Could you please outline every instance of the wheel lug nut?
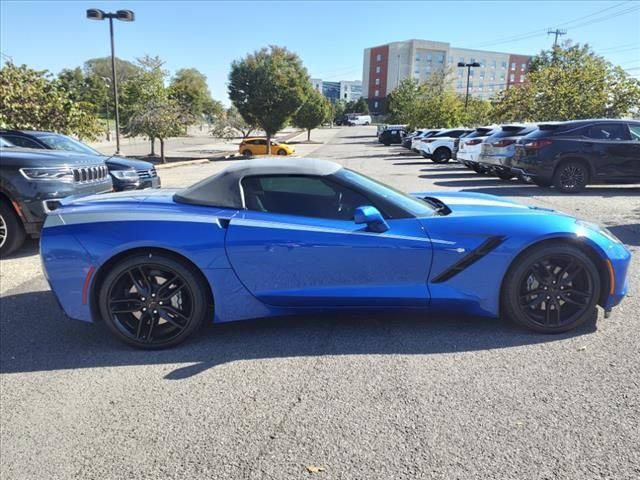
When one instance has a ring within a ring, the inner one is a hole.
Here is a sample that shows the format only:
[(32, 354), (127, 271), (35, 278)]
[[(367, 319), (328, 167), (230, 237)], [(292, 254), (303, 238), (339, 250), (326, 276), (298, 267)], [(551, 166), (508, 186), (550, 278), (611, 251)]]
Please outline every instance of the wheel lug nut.
[(556, 299), (560, 300), (560, 296), (557, 296)]
[[(151, 296), (154, 297), (156, 296), (154, 292)], [(555, 282), (554, 281), (554, 283), (555, 283)]]
[(549, 296), (547, 296), (546, 299), (548, 300), (552, 297)]
[(159, 312), (157, 310), (153, 310), (153, 313), (156, 314)]
[(146, 306), (145, 308), (144, 306), (142, 309), (143, 312), (147, 310)]
[(145, 297), (141, 297), (141, 300), (144, 301), (147, 299)]
[(163, 302), (161, 301), (160, 300), (159, 305), (163, 305)]

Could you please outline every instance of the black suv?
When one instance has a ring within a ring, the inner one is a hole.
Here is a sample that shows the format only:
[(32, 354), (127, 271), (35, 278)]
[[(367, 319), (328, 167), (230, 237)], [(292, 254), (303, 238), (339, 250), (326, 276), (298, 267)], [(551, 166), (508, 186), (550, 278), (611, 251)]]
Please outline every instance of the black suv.
[(513, 173), (530, 178), (538, 185), (547, 187), (552, 185), (562, 192), (573, 193), (581, 191), (588, 183), (631, 183), (640, 181), (640, 121), (603, 119), (601, 120), (582, 120), (554, 123), (540, 124), (538, 129), (518, 140), (511, 165)]
[(26, 235), (37, 237), (42, 227), (47, 211), (55, 206), (55, 201), (71, 195), (86, 195), (113, 191), (113, 186), (103, 157), (57, 151), (50, 151), (20, 148), (11, 145), (0, 137), (0, 256), (8, 255), (22, 245)]
[[(160, 179), (152, 163), (120, 157), (108, 157), (103, 157), (113, 181), (114, 190), (119, 191), (160, 187)], [(80, 142), (64, 135), (53, 132), (24, 130), (0, 130), (0, 137), (6, 140), (15, 146), (28, 148), (60, 150), (97, 156), (103, 156), (99, 152)]]
[(401, 144), (403, 138), (407, 135), (407, 131), (405, 128), (397, 127), (393, 127), (391, 128), (387, 128), (380, 133), (378, 137), (378, 141), (386, 146), (393, 144)]

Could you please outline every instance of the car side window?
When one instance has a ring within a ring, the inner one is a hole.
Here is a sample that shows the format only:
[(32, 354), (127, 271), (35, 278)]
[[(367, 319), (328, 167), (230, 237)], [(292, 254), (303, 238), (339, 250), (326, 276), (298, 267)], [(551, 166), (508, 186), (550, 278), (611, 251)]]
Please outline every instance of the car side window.
[(589, 127), (588, 131), (587, 136), (593, 139), (604, 140), (626, 140), (627, 138), (625, 134), (621, 124), (597, 124)]
[(363, 195), (326, 178), (318, 176), (279, 175), (245, 177), (241, 182), (246, 208), (254, 211), (339, 220), (353, 220), (356, 208), (360, 206), (371, 205), (370, 201)]
[(12, 144), (17, 147), (41, 149), (42, 148), (39, 144), (28, 138), (20, 136), (14, 135), (3, 135), (4, 138)]
[(640, 141), (640, 125), (635, 125), (629, 124), (629, 129), (631, 136), (632, 140), (639, 141)]

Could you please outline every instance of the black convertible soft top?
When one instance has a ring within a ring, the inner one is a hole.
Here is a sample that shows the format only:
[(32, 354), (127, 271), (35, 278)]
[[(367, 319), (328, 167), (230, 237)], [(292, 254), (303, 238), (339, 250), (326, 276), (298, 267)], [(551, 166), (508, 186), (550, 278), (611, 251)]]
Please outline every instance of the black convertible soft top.
[(180, 203), (227, 208), (240, 209), (244, 208), (241, 186), (242, 178), (259, 175), (304, 175), (325, 176), (330, 175), (340, 170), (342, 166), (334, 162), (323, 160), (307, 158), (292, 157), (290, 158), (270, 158), (239, 161), (221, 172), (205, 179), (175, 194), (173, 200)]

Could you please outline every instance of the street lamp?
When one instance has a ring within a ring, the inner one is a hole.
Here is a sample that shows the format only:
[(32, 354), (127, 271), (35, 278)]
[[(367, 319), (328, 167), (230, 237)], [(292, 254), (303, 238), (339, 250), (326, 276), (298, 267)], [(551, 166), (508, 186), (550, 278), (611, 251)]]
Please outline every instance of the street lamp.
[(110, 12), (105, 12), (99, 9), (86, 9), (86, 17), (91, 20), (100, 20), (109, 19), (111, 51), (112, 78), (111, 80), (114, 99), (115, 109), (116, 155), (120, 155), (119, 120), (119, 114), (118, 95), (116, 77), (116, 70), (113, 25), (113, 19), (130, 22), (134, 21), (135, 15), (133, 11), (129, 10), (119, 10), (114, 13)]
[(466, 90), (465, 105), (465, 109), (467, 108), (469, 93), (469, 88), (470, 72), (471, 68), (480, 67), (480, 63), (476, 62), (470, 63), (458, 62), (457, 66), (461, 68), (462, 68), (466, 67), (468, 71), (467, 72), (467, 81)]

